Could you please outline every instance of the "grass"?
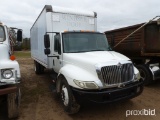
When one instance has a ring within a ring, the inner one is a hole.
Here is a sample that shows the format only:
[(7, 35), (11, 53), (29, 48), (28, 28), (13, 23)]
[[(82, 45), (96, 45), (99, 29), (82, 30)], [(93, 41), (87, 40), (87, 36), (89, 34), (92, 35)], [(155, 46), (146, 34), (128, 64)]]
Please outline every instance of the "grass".
[(15, 51), (14, 54), (17, 58), (30, 58), (31, 56), (31, 52), (29, 51)]

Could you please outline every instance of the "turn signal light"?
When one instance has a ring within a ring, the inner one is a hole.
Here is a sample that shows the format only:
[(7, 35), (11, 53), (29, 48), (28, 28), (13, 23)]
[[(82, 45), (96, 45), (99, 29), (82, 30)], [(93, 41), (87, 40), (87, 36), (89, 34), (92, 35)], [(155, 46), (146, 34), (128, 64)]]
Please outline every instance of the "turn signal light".
[(14, 55), (11, 55), (10, 58), (10, 60), (14, 61), (16, 59)]
[(96, 31), (86, 30), (80, 30), (80, 32), (94, 32)]
[(65, 30), (64, 33), (69, 31)]

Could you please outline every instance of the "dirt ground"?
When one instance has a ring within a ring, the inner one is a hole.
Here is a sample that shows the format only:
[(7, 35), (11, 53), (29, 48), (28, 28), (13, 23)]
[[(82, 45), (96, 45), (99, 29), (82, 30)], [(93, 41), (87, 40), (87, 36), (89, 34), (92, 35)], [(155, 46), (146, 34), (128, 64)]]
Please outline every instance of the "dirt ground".
[[(37, 75), (34, 73), (34, 69), (33, 60), (30, 58), (21, 59), (23, 58), (17, 60), (20, 64), (22, 79), (21, 88), (22, 96), (20, 110), (20, 115), (18, 119), (15, 120), (83, 120), (137, 120), (160, 120), (160, 80), (155, 82), (151, 85), (144, 88), (144, 92), (139, 96), (133, 99), (122, 102), (111, 104), (94, 104), (92, 103), (88, 104), (84, 104), (81, 109), (80, 112), (74, 115), (69, 115), (64, 112), (59, 100), (56, 95), (56, 94), (52, 92), (53, 88), (52, 81), (51, 76), (50, 78), (51, 71), (45, 71), (45, 74), (41, 75)], [(154, 116), (148, 115), (150, 116), (140, 115), (133, 115), (126, 117), (126, 111), (129, 110), (143, 110), (141, 109), (151, 110), (155, 109), (156, 115)], [(0, 120), (7, 120), (7, 115), (6, 110), (3, 111), (2, 109), (4, 105), (0, 103)]]

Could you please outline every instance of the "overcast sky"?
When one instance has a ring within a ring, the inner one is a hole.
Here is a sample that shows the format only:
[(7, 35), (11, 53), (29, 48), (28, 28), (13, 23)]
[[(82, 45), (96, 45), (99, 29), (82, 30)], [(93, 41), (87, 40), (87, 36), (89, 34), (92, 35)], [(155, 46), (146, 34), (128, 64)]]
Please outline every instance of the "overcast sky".
[(30, 37), (30, 29), (34, 22), (45, 5), (50, 5), (63, 7), (81, 9), (86, 10), (93, 11), (97, 12), (98, 16), (97, 18), (98, 26), (98, 31), (104, 32), (104, 31), (122, 27), (136, 24), (140, 23), (145, 22), (160, 14), (160, 0), (0, 0), (0, 21), (11, 27), (17, 27), (23, 29), (23, 33), (25, 37)]

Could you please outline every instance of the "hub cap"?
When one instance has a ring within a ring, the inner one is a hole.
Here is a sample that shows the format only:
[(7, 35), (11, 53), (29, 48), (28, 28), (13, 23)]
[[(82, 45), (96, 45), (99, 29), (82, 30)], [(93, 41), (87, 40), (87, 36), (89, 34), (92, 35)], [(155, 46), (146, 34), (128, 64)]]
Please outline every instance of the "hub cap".
[(67, 106), (68, 106), (69, 100), (68, 91), (65, 85), (63, 85), (62, 88), (61, 97), (64, 105)]

